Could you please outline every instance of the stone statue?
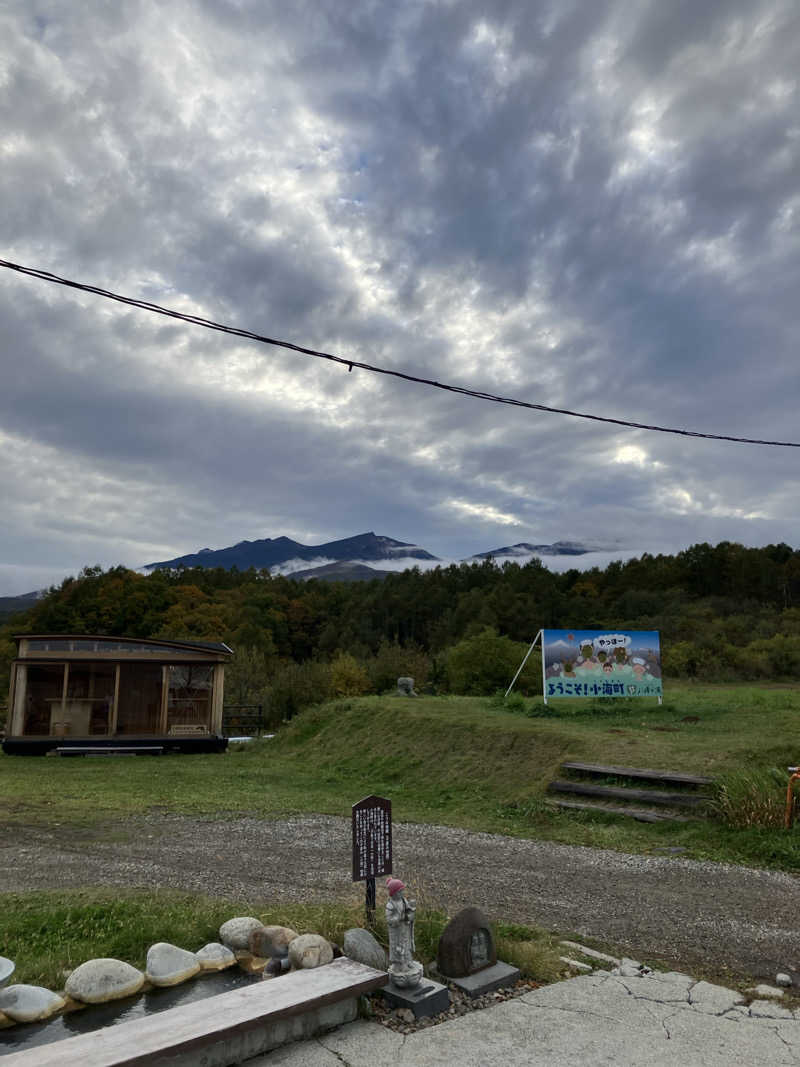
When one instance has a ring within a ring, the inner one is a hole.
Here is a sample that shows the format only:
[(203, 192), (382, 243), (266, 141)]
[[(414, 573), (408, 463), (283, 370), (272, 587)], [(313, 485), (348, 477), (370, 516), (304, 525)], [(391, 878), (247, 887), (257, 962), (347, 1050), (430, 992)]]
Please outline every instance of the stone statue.
[(389, 895), (386, 905), (386, 917), (389, 936), (389, 966), (388, 971), (391, 983), (400, 988), (412, 988), (418, 985), (422, 977), (423, 969), (422, 964), (414, 960), (413, 955), (415, 950), (414, 933), (414, 926), (416, 907), (415, 901), (404, 899), (403, 891), (406, 887), (399, 878), (388, 878), (386, 884)]
[(415, 698), (418, 695), (414, 688), (414, 679), (410, 677), (398, 677), (397, 682), (397, 694)]

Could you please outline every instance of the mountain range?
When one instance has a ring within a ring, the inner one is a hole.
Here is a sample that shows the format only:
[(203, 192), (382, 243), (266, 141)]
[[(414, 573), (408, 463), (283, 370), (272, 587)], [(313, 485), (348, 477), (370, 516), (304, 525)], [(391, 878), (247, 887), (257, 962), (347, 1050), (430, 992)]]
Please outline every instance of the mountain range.
[[(233, 546), (217, 550), (206, 549), (169, 560), (148, 564), (143, 569), (147, 571), (198, 566), (246, 569), (252, 567), (305, 580), (312, 578), (331, 581), (357, 581), (384, 577), (388, 569), (406, 569), (424, 562), (435, 564), (445, 562), (419, 546), (368, 532), (350, 538), (309, 546), (284, 537), (240, 542)], [(493, 558), (500, 560), (529, 558), (536, 555), (557, 556), (585, 554), (593, 549), (577, 542), (559, 541), (552, 544), (535, 545), (525, 542), (476, 554), (464, 561), (469, 562)], [(369, 563), (384, 564), (372, 568)]]
[(147, 564), (143, 569), (147, 571), (199, 566), (206, 568), (270, 569), (277, 573), (303, 573), (303, 563), (314, 563), (314, 569), (339, 561), (423, 560), (436, 561), (437, 557), (416, 545), (368, 532), (348, 538), (312, 546), (305, 545), (283, 536), (252, 541), (242, 541), (230, 547), (214, 550), (208, 548), (170, 560)]
[[(370, 532), (317, 545), (304, 545), (285, 536), (240, 542), (232, 546), (214, 550), (207, 548), (168, 560), (146, 564), (140, 569), (148, 573), (157, 569), (175, 569), (192, 567), (267, 570), (276, 575), (288, 575), (301, 580), (316, 579), (326, 581), (364, 581), (385, 578), (389, 571), (449, 564), (453, 560), (443, 560), (417, 545)], [(600, 548), (571, 541), (558, 541), (551, 544), (533, 544), (524, 542), (475, 554), (461, 562), (478, 562), (492, 557), (500, 564), (506, 560), (522, 562), (536, 556), (579, 556)], [(40, 590), (16, 596), (0, 597), (0, 619), (30, 608), (47, 590)]]

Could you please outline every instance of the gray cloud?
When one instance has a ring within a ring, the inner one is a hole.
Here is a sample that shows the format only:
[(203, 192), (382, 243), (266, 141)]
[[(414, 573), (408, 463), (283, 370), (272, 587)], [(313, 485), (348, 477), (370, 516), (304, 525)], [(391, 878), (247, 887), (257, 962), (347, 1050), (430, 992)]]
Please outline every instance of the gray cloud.
[[(798, 100), (800, 25), (789, 0), (664, 5), (653, 0), (476, 4), (294, 4), (279, 11), (252, 1), (55, 7), (43, 0), (6, 4), (0, 26), (0, 216), (6, 257), (337, 354), (537, 402), (639, 421), (759, 437), (797, 439)], [(672, 551), (700, 539), (793, 540), (799, 487), (795, 452), (652, 435), (478, 403), (182, 326), (0, 271), (0, 444), (3, 448), (0, 580), (12, 592), (89, 562), (136, 564), (210, 545), (281, 534), (321, 541), (370, 528), (416, 542), (449, 559), (519, 540), (588, 539)]]

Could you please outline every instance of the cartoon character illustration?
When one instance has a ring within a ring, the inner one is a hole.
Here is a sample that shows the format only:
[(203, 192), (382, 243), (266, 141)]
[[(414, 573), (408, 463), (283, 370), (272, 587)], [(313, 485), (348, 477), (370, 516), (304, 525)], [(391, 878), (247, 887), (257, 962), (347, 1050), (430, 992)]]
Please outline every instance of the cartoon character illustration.
[(593, 655), (593, 647), (591, 643), (586, 643), (581, 645), (580, 652), (580, 657), (578, 660), (576, 669), (583, 673), (592, 673), (599, 669), (601, 665)]
[(631, 667), (637, 681), (641, 682), (647, 673), (647, 665), (645, 660), (640, 657), (633, 657)]

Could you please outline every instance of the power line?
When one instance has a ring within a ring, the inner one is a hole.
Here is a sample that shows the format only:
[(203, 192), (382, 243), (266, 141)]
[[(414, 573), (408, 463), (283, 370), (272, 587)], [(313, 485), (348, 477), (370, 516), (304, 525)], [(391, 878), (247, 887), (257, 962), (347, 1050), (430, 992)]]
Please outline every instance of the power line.
[(302, 354), (330, 361), (345, 366), (388, 376), (458, 394), (496, 403), (631, 428), (698, 438), (748, 444), (800, 448), (800, 442), (793, 442), (755, 439), (646, 424), (533, 403), (449, 384), (341, 357), (210, 320), (171, 309), (152, 303), (125, 296), (105, 289), (61, 277), (46, 271), (0, 259), (0, 266), (38, 279), (65, 286), (208, 329), (287, 349)]

